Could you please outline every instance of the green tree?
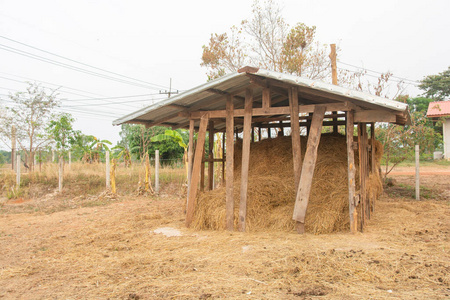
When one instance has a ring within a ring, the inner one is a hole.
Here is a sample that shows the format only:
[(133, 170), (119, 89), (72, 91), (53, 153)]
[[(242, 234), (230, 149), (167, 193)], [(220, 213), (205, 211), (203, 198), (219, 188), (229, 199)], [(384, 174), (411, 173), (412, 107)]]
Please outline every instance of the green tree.
[[(153, 156), (157, 148), (160, 152), (161, 159), (168, 160), (179, 159), (183, 157), (183, 150), (176, 141), (170, 139), (158, 142), (151, 142), (151, 138), (160, 134), (164, 134), (167, 129), (166, 127), (158, 126), (147, 128), (142, 125), (137, 125), (123, 124), (121, 133), (120, 134), (121, 138), (120, 145), (127, 145), (132, 155), (142, 160), (146, 152)], [(184, 142), (187, 143), (188, 135), (185, 130), (178, 129), (176, 130), (182, 137)]]
[(76, 120), (68, 113), (62, 113), (55, 116), (50, 122), (46, 129), (47, 133), (49, 134), (50, 138), (54, 140), (56, 147), (57, 152), (61, 155), (64, 155), (76, 142), (76, 138), (79, 133), (73, 129), (73, 122)]
[(424, 90), (424, 95), (429, 98), (437, 100), (444, 100), (445, 98), (450, 96), (450, 66), (448, 69), (442, 72), (437, 75), (430, 75), (424, 78), (419, 86), (420, 89)]

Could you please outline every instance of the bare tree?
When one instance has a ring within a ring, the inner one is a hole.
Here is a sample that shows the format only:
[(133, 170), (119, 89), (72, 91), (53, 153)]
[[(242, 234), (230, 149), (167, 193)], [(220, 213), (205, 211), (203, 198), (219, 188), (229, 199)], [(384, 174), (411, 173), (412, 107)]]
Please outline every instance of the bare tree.
[(252, 7), (252, 15), (250, 19), (243, 20), (239, 26), (232, 26), (230, 34), (225, 33), (219, 34), (212, 34), (208, 45), (203, 47), (202, 61), (201, 65), (208, 69), (207, 74), (209, 79), (213, 79), (234, 71), (245, 65), (249, 65), (280, 72), (284, 72), (314, 79), (323, 79), (330, 74), (330, 64), (327, 46), (314, 41), (316, 27), (298, 23), (292, 29), (283, 18), (281, 8), (271, 0), (267, 0), (262, 3), (255, 1)]
[(33, 170), (35, 150), (43, 147), (51, 141), (47, 136), (45, 130), (51, 117), (51, 113), (54, 108), (58, 106), (58, 102), (56, 99), (56, 94), (54, 90), (49, 94), (39, 85), (30, 83), (25, 92), (18, 92), (10, 97), (12, 104), (6, 107), (0, 119), (2, 125), (0, 130), (0, 134), (8, 139), (11, 139), (11, 128), (14, 124), (16, 128), (16, 135), (17, 143), (22, 150), (26, 153), (26, 157), (25, 166)]

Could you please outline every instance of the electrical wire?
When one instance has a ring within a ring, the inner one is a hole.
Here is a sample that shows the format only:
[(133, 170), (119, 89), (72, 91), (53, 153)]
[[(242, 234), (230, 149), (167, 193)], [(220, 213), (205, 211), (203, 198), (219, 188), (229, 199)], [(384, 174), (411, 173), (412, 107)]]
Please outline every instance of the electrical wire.
[(2, 38), (13, 42), (30, 48), (36, 50), (64, 59), (84, 66), (104, 72), (112, 74), (139, 82), (159, 88), (163, 88), (166, 89), (167, 87), (138, 79), (124, 75), (101, 68), (72, 59), (68, 58), (64, 56), (53, 53), (42, 49), (37, 47), (32, 46), (28, 44), (3, 36), (0, 35), (0, 38)]
[(135, 86), (148, 89), (159, 89), (157, 88), (148, 86), (143, 84), (137, 83), (127, 80), (125, 80), (96, 72), (88, 70), (78, 67), (70, 65), (50, 59), (34, 54), (16, 48), (10, 47), (6, 45), (0, 44), (0, 49), (20, 55), (34, 59), (65, 68), (79, 72), (87, 74), (101, 78)]

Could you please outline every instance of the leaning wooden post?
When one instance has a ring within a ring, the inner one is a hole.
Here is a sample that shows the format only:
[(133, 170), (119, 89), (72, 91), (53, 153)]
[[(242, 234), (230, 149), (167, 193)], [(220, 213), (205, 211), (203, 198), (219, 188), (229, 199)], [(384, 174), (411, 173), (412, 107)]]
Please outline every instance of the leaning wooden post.
[(232, 96), (228, 94), (226, 102), (226, 225), (227, 229), (231, 231), (234, 230), (234, 195), (233, 197), (234, 189), (233, 185), (234, 181), (234, 137), (233, 133), (234, 123), (234, 105)]
[(112, 194), (116, 194), (116, 183), (115, 179), (116, 167), (116, 159), (112, 159), (111, 170), (110, 169), (111, 186), (111, 192)]
[(202, 157), (204, 152), (204, 148), (206, 135), (206, 131), (208, 123), (209, 116), (206, 112), (200, 119), (200, 124), (194, 158), (192, 170), (191, 186), (189, 192), (186, 214), (186, 226), (189, 227), (193, 219), (196, 203), (196, 199), (198, 191), (198, 186), (200, 178), (200, 170), (202, 162)]
[(62, 154), (60, 154), (59, 157), (59, 183), (58, 188), (59, 186), (59, 192), (62, 192), (63, 184), (63, 169), (64, 159)]
[(189, 133), (188, 152), (188, 184), (187, 189), (186, 206), (187, 208), (187, 201), (188, 199), (191, 186), (192, 170), (193, 159), (193, 155), (194, 151), (193, 152), (194, 142), (194, 119), (190, 119), (189, 128)]
[(16, 169), (16, 183), (17, 187), (20, 187), (20, 179), (21, 173), (20, 175), (21, 167), (21, 160), (20, 153), (17, 153), (16, 158), (16, 165), (15, 163)]
[(298, 92), (298, 87), (293, 87), (289, 89), (289, 101), (290, 109), (291, 129), (292, 148), (293, 156), (293, 162), (295, 187), (297, 191), (300, 178), (301, 170), (301, 155), (302, 157), (301, 148), (300, 130), (299, 121), (299, 115)]
[(415, 145), (415, 198), (416, 200), (420, 200), (420, 182), (419, 163), (419, 145)]
[(109, 190), (111, 188), (110, 173), (110, 152), (108, 151), (106, 151), (105, 166), (106, 164), (106, 188)]
[(356, 173), (354, 157), (354, 150), (353, 146), (354, 142), (354, 111), (348, 111), (346, 115), (346, 133), (347, 147), (348, 169), (348, 188), (349, 208), (350, 226), (350, 230), (353, 234), (357, 232), (357, 210), (355, 209), (357, 202), (355, 196), (356, 189), (355, 184), (355, 173)]
[(159, 150), (156, 150), (155, 153), (155, 193), (158, 194), (159, 194), (160, 188), (159, 176), (160, 164), (160, 159)]
[(252, 119), (253, 90), (249, 88), (246, 90), (244, 110), (244, 120), (243, 135), (241, 177), (240, 195), (239, 218), (239, 230), (243, 232), (246, 227), (247, 201), (248, 179), (250, 156), (250, 147), (252, 128), (251, 129)]
[(303, 164), (301, 172), (300, 180), (297, 192), (294, 210), (293, 219), (297, 222), (296, 225), (297, 232), (301, 234), (304, 232), (306, 212), (309, 200), (317, 155), (318, 146), (320, 141), (322, 127), (324, 115), (326, 108), (325, 106), (316, 106), (313, 114), (310, 131), (307, 144), (307, 149), (303, 160)]

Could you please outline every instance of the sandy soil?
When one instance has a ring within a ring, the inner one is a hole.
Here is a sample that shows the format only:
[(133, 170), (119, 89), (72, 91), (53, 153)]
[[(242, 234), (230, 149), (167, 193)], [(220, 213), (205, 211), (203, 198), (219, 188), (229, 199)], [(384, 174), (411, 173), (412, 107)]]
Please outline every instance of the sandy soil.
[(450, 175), (424, 175), (423, 187), (434, 191), (422, 201), (415, 201), (407, 187), (414, 180), (411, 175), (396, 176), (397, 184), (388, 190), (376, 204), (374, 214), (363, 234), (340, 233), (316, 236), (282, 232), (244, 233), (232, 232), (195, 231), (185, 228), (182, 206), (183, 198), (165, 194), (159, 197), (103, 197), (95, 206), (81, 207), (78, 197), (68, 201), (68, 205), (46, 210), (47, 203), (55, 206), (55, 201), (49, 198), (7, 202), (0, 207), (0, 298), (9, 299), (201, 299), (217, 298), (238, 299), (450, 299), (450, 199), (448, 195)]

